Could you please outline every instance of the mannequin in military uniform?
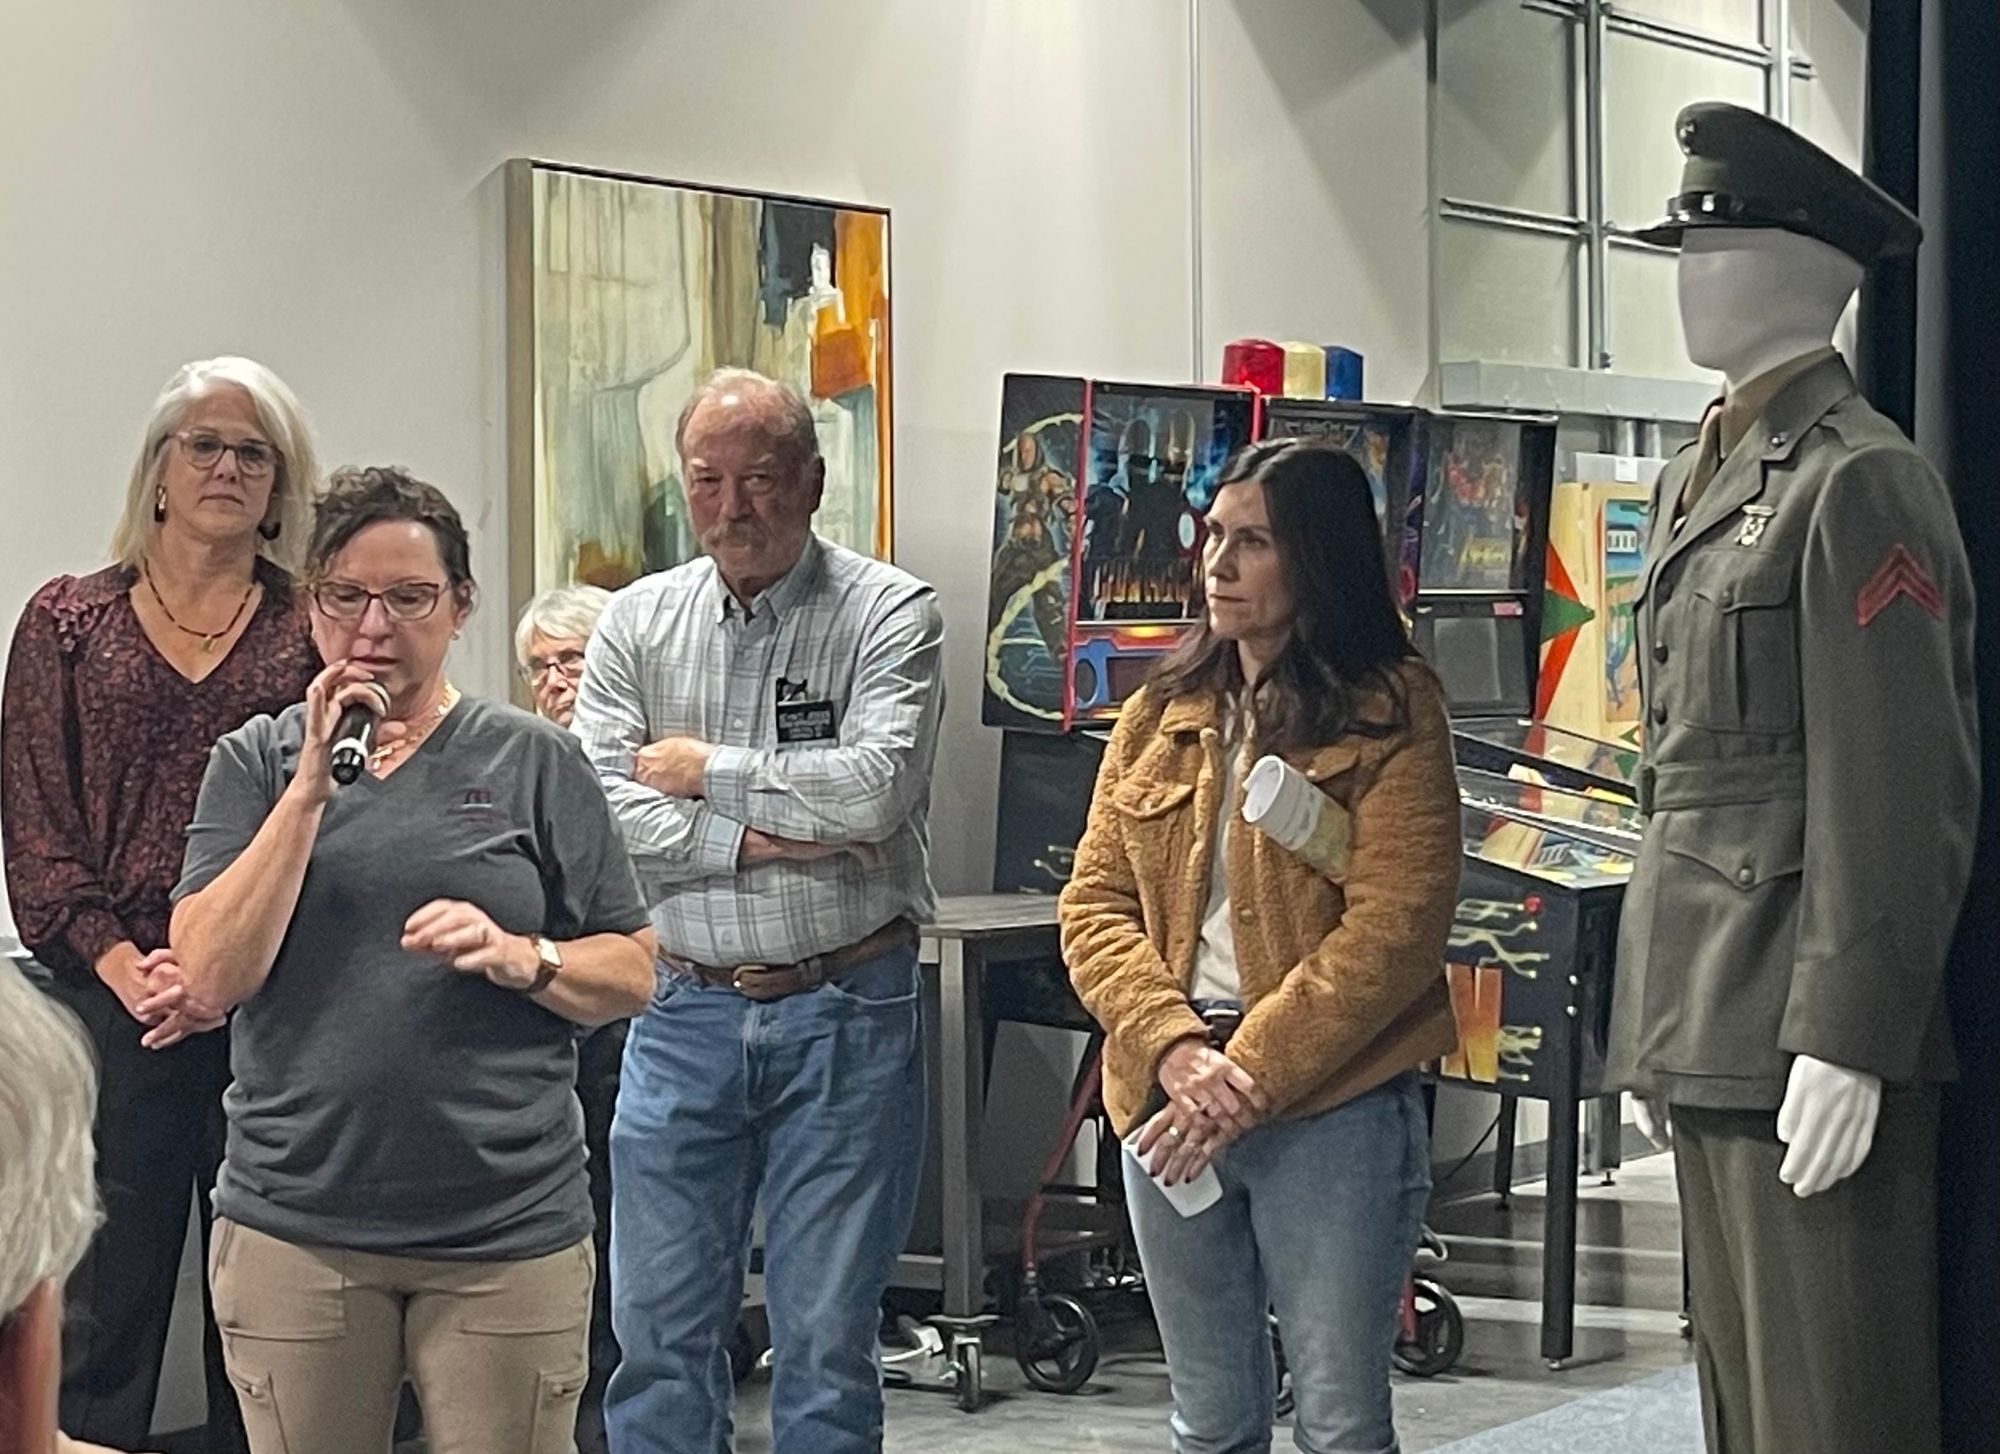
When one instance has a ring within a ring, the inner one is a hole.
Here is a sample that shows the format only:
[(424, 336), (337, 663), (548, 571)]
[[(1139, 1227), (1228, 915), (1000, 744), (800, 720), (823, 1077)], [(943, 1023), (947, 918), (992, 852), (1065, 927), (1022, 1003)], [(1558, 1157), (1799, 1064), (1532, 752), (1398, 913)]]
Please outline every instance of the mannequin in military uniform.
[(1680, 302), (1690, 358), (1725, 375), (1725, 394), (1657, 484), (1635, 617), (1647, 731), (1639, 790), (1649, 823), (1623, 916), (1608, 1074), (1643, 1097), (1642, 1129), (1674, 1134), (1706, 1438), (1712, 1454), (1934, 1454), (1939, 1449), (1934, 1210), (1938, 1085), (1955, 1073), (1942, 992), (1943, 967), (1969, 870), (1978, 796), (1970, 576), (1947, 488), (1906, 438), (1863, 399), (1829, 339), (1870, 262), (1916, 247), (1918, 223), (1893, 200), (1778, 123), (1732, 106), (1704, 103), (1682, 113), (1683, 190), (1649, 240), (1680, 248)]

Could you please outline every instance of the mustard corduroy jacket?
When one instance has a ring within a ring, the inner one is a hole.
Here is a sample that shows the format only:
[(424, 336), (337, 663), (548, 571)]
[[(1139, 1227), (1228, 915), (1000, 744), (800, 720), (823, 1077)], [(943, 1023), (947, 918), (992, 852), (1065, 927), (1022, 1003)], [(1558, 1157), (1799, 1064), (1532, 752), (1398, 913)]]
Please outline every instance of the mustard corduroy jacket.
[[(1061, 938), (1070, 977), (1085, 1005), (1106, 1031), (1103, 1096), (1115, 1128), (1129, 1135), (1155, 1085), (1159, 1059), (1177, 1040), (1205, 1032), (1188, 999), (1209, 888), (1217, 815), (1229, 811), (1227, 880), (1245, 1016), (1228, 1052), (1269, 1097), (1274, 1116), (1297, 1117), (1328, 1109), (1453, 1048), (1455, 1035), (1443, 967), (1460, 871), (1459, 803), (1442, 689), (1428, 666), (1409, 660), (1393, 670), (1407, 703), (1408, 726), (1380, 738), (1357, 733), (1288, 759), (1351, 814), (1351, 857), (1339, 883), (1239, 820), (1240, 799), (1224, 805), (1220, 701), (1212, 694), (1166, 701), (1149, 686), (1126, 702), (1106, 753), (1072, 876), (1060, 900)], [(1357, 718), (1392, 721), (1388, 696), (1379, 688), (1359, 694)]]

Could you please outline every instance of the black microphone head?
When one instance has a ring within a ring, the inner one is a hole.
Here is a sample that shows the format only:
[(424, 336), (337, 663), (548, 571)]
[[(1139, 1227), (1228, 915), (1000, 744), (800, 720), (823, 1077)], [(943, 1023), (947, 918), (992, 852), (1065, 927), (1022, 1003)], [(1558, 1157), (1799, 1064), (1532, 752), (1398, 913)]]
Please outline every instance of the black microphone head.
[(389, 694), (379, 681), (363, 683), (369, 690), (366, 698), (349, 702), (343, 709), (337, 723), (330, 752), (330, 772), (336, 783), (345, 786), (357, 780), (366, 766), (375, 727), (390, 705)]

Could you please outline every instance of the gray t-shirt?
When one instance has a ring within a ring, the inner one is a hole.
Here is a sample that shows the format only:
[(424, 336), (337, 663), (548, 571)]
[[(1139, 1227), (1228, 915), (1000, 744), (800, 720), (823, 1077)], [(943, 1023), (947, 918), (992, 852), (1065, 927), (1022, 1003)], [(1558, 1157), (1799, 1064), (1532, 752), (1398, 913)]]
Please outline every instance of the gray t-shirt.
[[(387, 780), (365, 775), (337, 792), (325, 810), (292, 922), (265, 984), (233, 1016), (226, 1154), (215, 1197), (219, 1214), (289, 1242), (439, 1259), (511, 1260), (544, 1255), (580, 1241), (592, 1229), (580, 1111), (574, 1093), (574, 1026), (523, 995), (399, 947), (407, 917), (434, 898), (460, 899), (481, 907), (505, 930), (566, 940), (603, 932), (636, 933), (648, 919), (620, 833), (578, 744), (567, 732), (507, 705), (466, 698)], [(201, 789), (176, 900), (205, 888), (245, 850), (294, 773), (303, 734), (303, 705), (255, 718), (217, 743)]]

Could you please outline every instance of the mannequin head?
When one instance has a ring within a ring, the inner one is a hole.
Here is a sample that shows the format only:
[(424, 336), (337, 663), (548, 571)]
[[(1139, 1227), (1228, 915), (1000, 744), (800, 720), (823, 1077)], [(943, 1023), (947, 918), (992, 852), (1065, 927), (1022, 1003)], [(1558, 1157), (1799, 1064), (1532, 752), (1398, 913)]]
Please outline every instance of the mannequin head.
[(1779, 228), (1690, 227), (1682, 238), (1678, 273), (1679, 303), (1688, 356), (1696, 365), (1721, 372), (1732, 390), (1767, 371), (1829, 344), (1843, 311), (1863, 280), (1864, 270), (1859, 262), (1827, 243)]

